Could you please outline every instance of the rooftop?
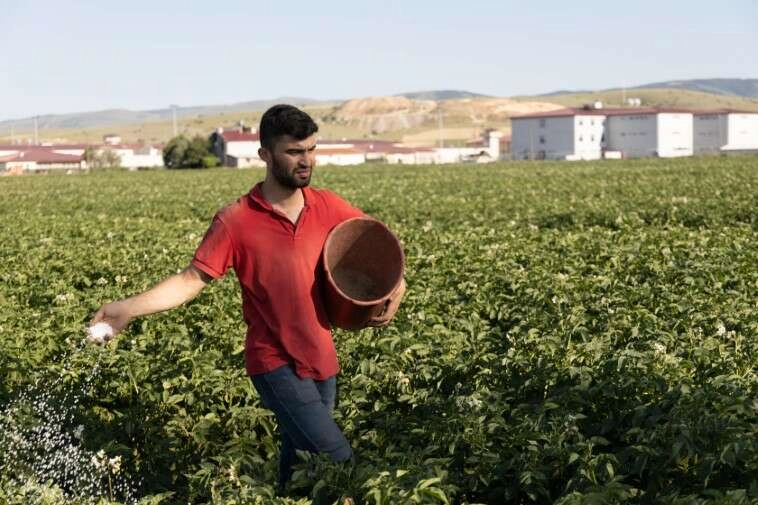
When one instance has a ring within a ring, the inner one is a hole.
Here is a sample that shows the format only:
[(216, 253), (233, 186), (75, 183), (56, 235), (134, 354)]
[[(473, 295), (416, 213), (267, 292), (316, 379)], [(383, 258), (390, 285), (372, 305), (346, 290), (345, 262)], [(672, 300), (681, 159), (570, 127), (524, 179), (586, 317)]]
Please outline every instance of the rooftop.
[(646, 115), (664, 113), (678, 113), (699, 115), (714, 114), (749, 113), (756, 113), (749, 111), (743, 111), (731, 109), (713, 109), (709, 110), (701, 109), (690, 109), (671, 107), (632, 107), (598, 108), (573, 107), (561, 109), (514, 116), (510, 119), (550, 118), (556, 117), (591, 116), (614, 116), (637, 115)]
[(226, 142), (239, 141), (259, 141), (260, 138), (258, 133), (247, 132), (233, 131), (223, 131), (220, 135)]

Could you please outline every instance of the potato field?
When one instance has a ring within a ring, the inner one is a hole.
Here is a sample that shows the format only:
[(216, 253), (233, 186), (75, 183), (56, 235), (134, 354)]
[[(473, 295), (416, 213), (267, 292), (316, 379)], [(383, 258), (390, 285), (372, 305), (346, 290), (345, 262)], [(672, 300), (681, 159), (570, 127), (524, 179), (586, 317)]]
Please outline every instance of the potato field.
[(391, 227), (405, 245), (408, 292), (394, 322), (386, 328), (334, 332), (341, 365), (336, 417), (357, 454), (354, 466), (338, 466), (305, 454), (292, 482), (284, 491), (276, 488), (278, 445), (274, 416), (264, 408), (243, 369), (244, 334), (239, 287), (233, 273), (207, 287), (195, 300), (175, 310), (136, 320), (115, 341), (103, 347), (84, 346), (86, 323), (102, 303), (132, 295), (186, 266), (217, 209), (248, 191), (264, 175), (261, 170), (119, 172), (0, 178), (0, 503), (283, 504), (333, 503), (348, 495), (358, 504), (758, 504), (758, 156), (683, 159), (405, 167), (376, 165), (317, 168), (312, 185), (331, 189)]

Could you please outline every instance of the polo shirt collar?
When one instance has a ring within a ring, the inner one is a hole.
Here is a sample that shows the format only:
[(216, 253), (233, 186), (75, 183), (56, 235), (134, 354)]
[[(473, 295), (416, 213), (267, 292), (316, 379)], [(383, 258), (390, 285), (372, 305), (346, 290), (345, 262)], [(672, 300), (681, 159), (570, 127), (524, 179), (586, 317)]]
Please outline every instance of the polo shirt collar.
[[(276, 212), (271, 205), (265, 198), (262, 192), (262, 181), (256, 184), (251, 190), (248, 195), (251, 201), (266, 210)], [(312, 190), (309, 186), (301, 188), (304, 200), (304, 207), (308, 207), (310, 200), (310, 193)]]

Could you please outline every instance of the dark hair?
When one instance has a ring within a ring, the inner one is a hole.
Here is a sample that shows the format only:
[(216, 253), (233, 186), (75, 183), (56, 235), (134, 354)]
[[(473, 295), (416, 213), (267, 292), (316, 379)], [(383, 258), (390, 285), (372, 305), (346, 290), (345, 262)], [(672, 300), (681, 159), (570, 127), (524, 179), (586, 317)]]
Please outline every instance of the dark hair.
[(259, 135), (261, 146), (270, 150), (272, 150), (279, 138), (285, 135), (289, 135), (298, 140), (302, 140), (312, 135), (318, 131), (318, 126), (308, 114), (297, 108), (291, 105), (283, 104), (273, 105), (263, 115), (260, 122)]

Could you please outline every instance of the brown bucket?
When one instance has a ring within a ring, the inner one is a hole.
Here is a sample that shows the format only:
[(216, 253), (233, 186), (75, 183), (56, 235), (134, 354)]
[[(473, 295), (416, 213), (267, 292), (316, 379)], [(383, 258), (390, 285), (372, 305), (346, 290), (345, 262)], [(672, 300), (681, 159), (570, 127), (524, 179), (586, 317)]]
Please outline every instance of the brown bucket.
[(325, 300), (328, 316), (332, 325), (343, 329), (354, 330), (366, 327), (369, 320), (383, 311), (391, 295), (399, 286), (402, 280), (404, 271), (404, 255), (399, 241), (384, 224), (372, 218), (364, 217), (357, 217), (346, 220), (335, 227), (328, 235), (323, 250), (323, 264), (326, 276), (325, 289)]

